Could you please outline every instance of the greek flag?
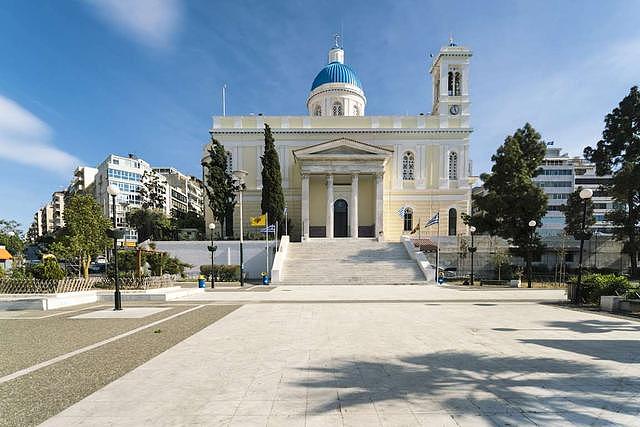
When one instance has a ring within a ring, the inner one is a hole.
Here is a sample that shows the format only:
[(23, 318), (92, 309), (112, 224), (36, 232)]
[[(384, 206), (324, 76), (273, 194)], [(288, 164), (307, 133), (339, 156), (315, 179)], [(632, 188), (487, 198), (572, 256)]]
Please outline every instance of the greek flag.
[(425, 228), (435, 224), (439, 224), (439, 212), (438, 212), (426, 223)]
[(408, 207), (404, 206), (397, 210), (397, 214), (402, 218), (404, 218), (407, 208)]
[(267, 233), (275, 233), (275, 224), (272, 224), (267, 227), (263, 228), (260, 232), (264, 234)]

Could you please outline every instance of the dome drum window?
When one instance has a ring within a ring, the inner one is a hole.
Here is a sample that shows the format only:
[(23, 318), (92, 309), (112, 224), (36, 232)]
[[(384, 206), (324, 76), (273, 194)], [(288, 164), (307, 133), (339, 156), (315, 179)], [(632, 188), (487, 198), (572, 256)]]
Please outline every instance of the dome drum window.
[(333, 116), (343, 116), (344, 114), (343, 107), (341, 103), (337, 102), (333, 104), (332, 110)]

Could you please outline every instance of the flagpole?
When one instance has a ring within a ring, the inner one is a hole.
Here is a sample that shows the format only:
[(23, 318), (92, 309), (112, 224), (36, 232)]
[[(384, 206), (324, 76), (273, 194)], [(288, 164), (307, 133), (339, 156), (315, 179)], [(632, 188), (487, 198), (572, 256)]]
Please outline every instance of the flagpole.
[(439, 232), (440, 228), (439, 213), (439, 209), (438, 212), (437, 233), (436, 254), (436, 258), (435, 279), (437, 285), (438, 283), (438, 277), (439, 257), (439, 247), (440, 239)]

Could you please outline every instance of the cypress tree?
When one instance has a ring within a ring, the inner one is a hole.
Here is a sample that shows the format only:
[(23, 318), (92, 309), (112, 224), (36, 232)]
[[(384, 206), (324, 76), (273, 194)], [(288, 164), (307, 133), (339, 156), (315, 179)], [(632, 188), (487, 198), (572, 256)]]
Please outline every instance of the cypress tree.
[(229, 230), (232, 230), (233, 212), (236, 200), (237, 189), (233, 177), (227, 168), (228, 160), (226, 152), (221, 143), (212, 137), (210, 145), (208, 149), (208, 157), (201, 163), (205, 170), (205, 189), (207, 194), (209, 205), (212, 211), (214, 217), (222, 226), (222, 233), (229, 235)]
[(268, 212), (269, 223), (273, 224), (277, 222), (280, 230), (283, 230), (283, 212), (285, 203), (283, 194), (281, 172), (279, 160), (274, 141), (269, 125), (265, 124), (265, 139), (264, 154), (261, 158), (262, 166), (262, 181), (261, 210), (263, 214)]

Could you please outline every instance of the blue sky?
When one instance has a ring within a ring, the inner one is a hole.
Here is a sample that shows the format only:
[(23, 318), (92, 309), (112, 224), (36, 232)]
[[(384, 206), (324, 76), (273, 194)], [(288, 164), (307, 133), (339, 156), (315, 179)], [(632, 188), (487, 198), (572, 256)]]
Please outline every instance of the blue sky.
[(367, 115), (430, 112), (431, 90), (428, 53), (436, 53), (452, 33), (457, 43), (473, 48), (471, 72), (472, 120), (472, 156), (476, 174), (490, 169), (490, 157), (505, 136), (529, 120), (549, 140), (575, 154), (599, 138), (604, 117), (640, 78), (640, 2), (615, 0), (456, 1), (285, 1), (111, 0), (65, 0), (50, 2), (3, 0), (0, 13), (0, 218), (15, 219), (28, 228), (34, 211), (50, 198), (50, 193), (67, 185), (76, 164), (96, 165), (110, 153), (134, 153), (158, 166), (169, 165), (198, 176), (202, 145), (207, 141), (211, 115), (221, 114), (220, 89), (225, 82), (228, 86), (227, 114), (263, 113), (267, 115), (306, 114), (305, 101), (313, 78), (326, 61), (333, 34), (342, 28), (346, 60), (358, 73), (368, 98)]

